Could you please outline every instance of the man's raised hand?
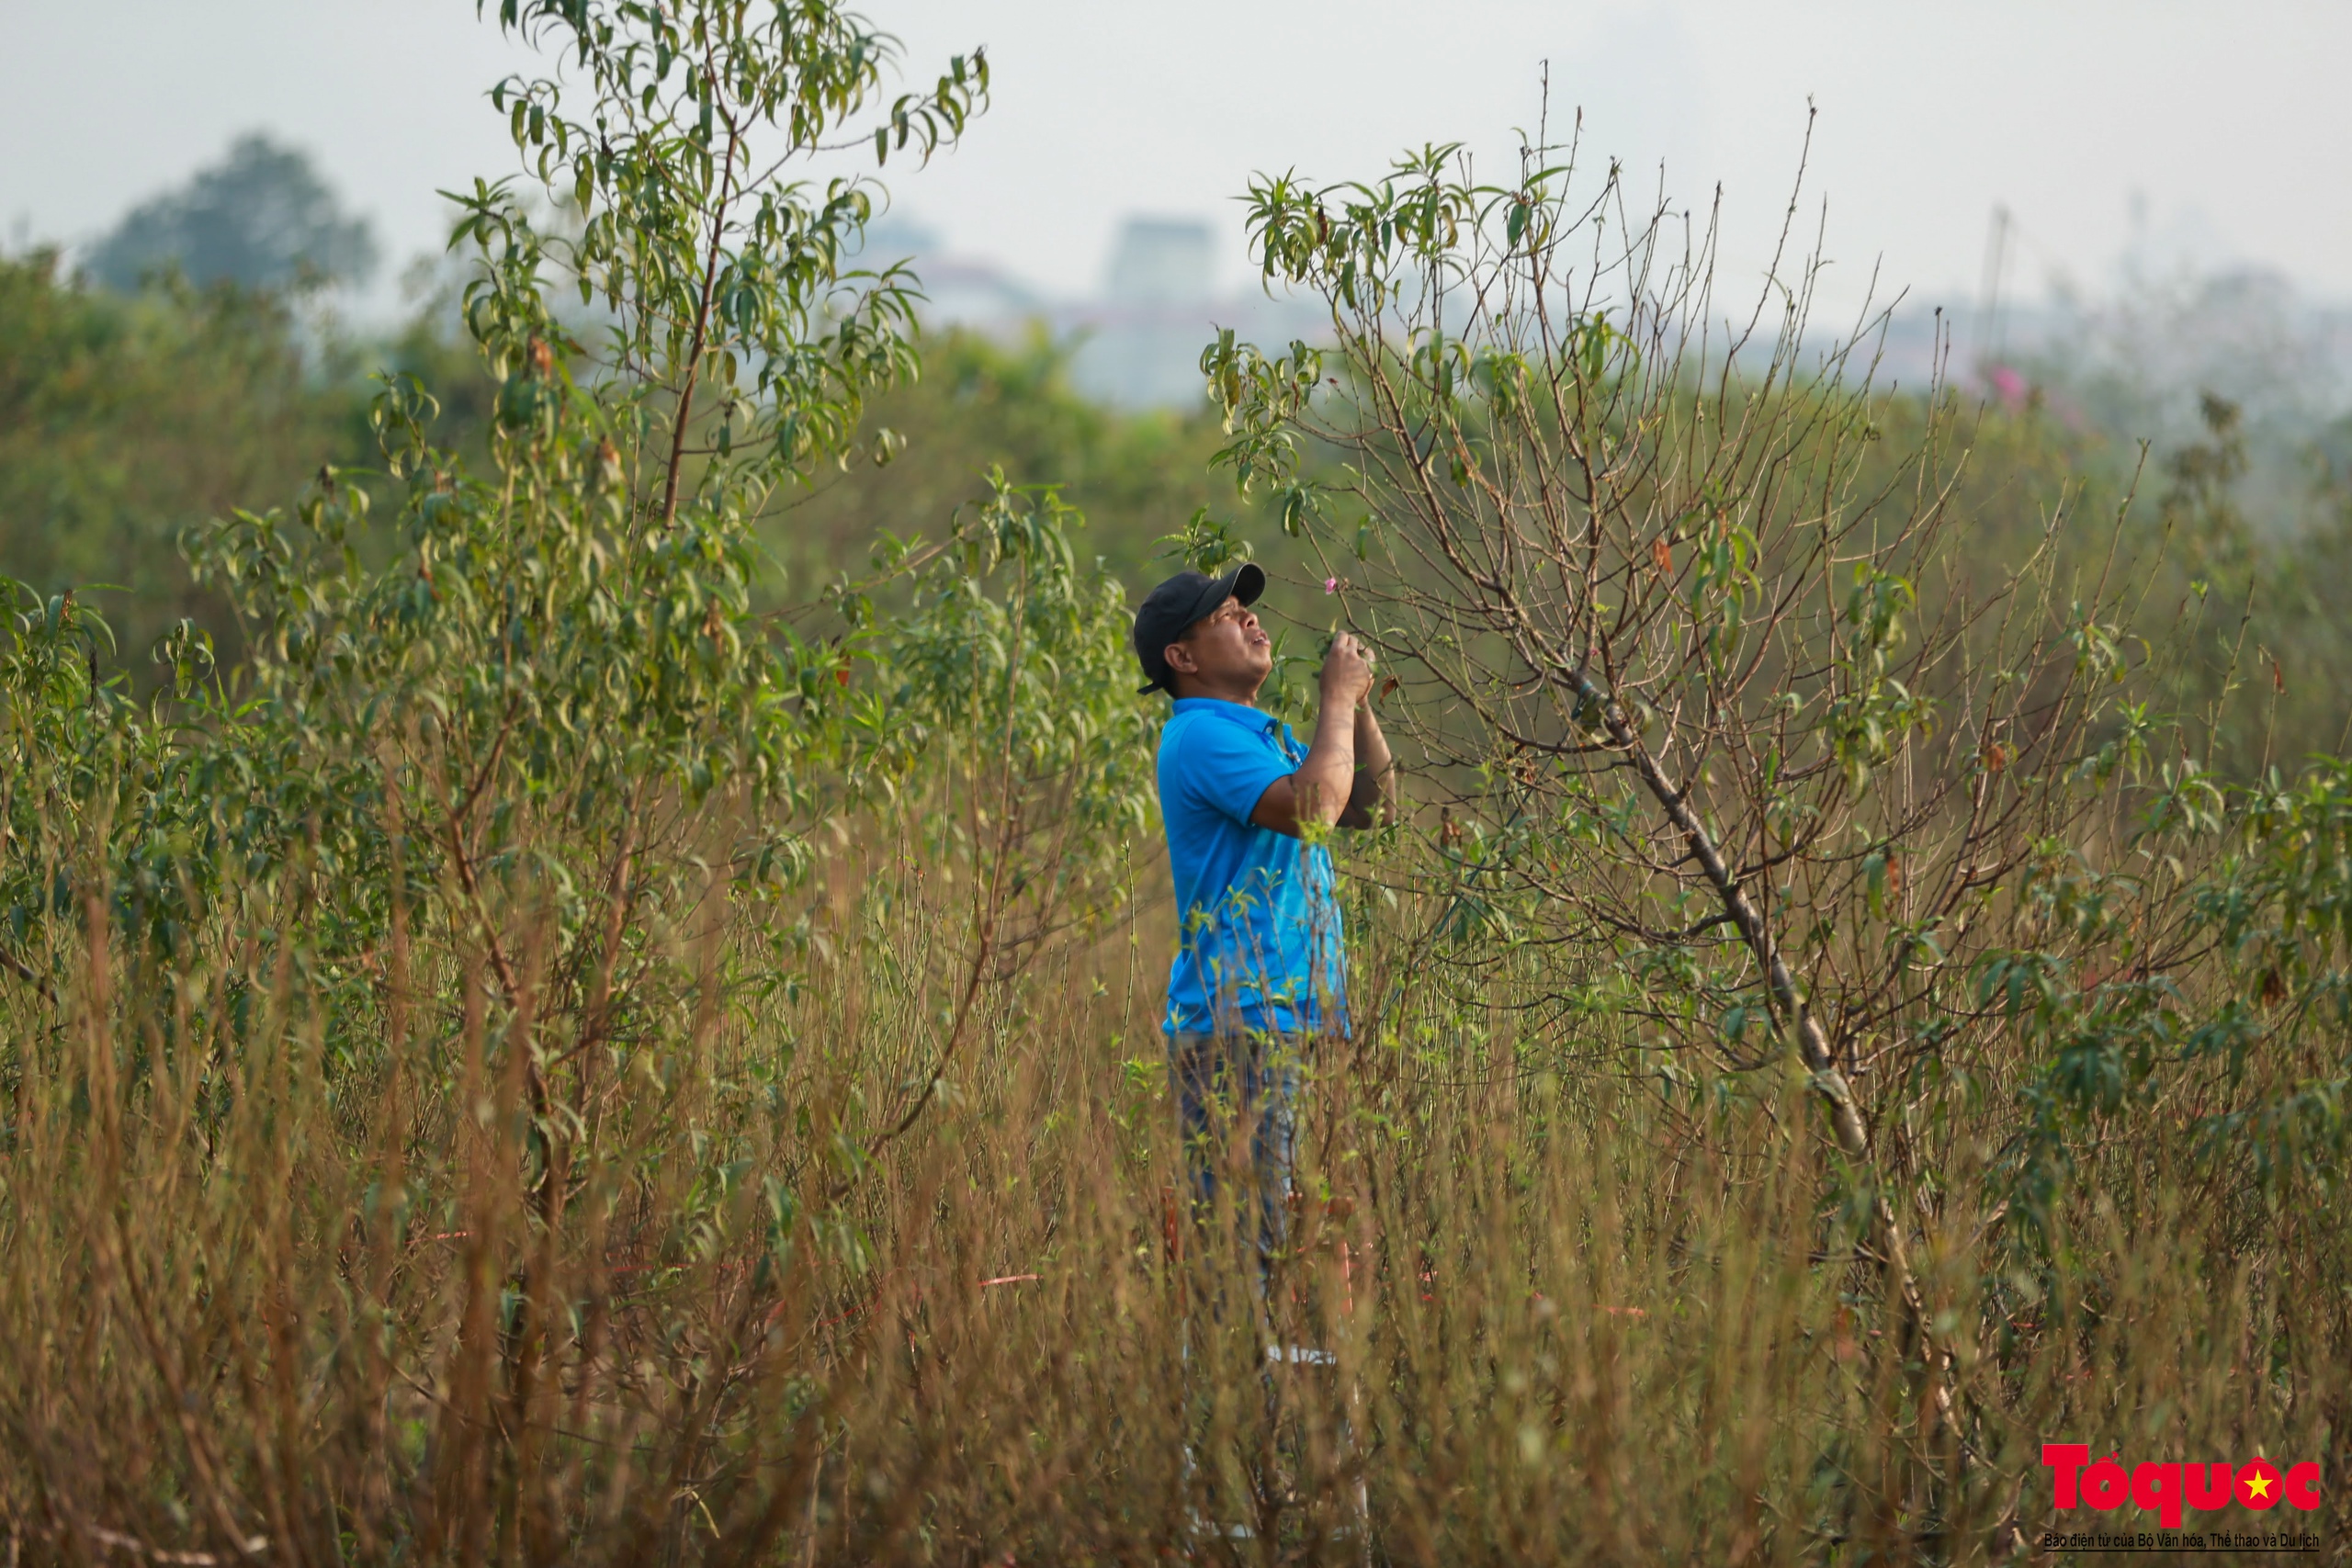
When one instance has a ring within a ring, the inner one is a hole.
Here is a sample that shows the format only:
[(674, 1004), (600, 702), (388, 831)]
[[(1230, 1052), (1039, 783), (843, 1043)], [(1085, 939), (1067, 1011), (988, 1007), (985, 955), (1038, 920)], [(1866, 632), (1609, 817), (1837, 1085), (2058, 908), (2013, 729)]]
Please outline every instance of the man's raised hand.
[(1335, 636), (1318, 677), (1322, 697), (1327, 709), (1342, 712), (1351, 710), (1368, 697), (1373, 679), (1373, 655), (1352, 633), (1340, 632)]

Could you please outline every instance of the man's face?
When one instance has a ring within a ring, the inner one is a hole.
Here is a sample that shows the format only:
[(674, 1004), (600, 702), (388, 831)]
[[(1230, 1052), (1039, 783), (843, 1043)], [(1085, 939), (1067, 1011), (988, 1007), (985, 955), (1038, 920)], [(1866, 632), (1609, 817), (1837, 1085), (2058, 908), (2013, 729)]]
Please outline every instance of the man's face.
[(1170, 646), (1167, 656), (1170, 666), (1191, 684), (1221, 694), (1240, 689), (1253, 695), (1272, 668), (1272, 640), (1250, 610), (1230, 597), (1214, 612), (1189, 628), (1180, 641)]

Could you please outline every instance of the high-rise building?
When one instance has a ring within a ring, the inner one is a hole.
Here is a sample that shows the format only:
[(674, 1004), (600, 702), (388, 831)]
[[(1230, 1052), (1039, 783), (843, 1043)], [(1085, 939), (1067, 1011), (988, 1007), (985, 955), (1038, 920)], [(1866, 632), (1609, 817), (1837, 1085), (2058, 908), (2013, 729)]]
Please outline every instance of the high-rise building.
[(1122, 223), (1109, 264), (1107, 296), (1114, 304), (1146, 308), (1196, 306), (1213, 296), (1214, 244), (1210, 225), (1195, 220), (1131, 217)]
[(1182, 406), (1197, 402), (1203, 395), (1198, 359), (1204, 343), (1214, 333), (1215, 240), (1209, 224), (1196, 220), (1131, 216), (1123, 222), (1112, 250), (1102, 302), (1083, 324), (1084, 337), (1071, 362), (1072, 379), (1082, 390), (1124, 406)]

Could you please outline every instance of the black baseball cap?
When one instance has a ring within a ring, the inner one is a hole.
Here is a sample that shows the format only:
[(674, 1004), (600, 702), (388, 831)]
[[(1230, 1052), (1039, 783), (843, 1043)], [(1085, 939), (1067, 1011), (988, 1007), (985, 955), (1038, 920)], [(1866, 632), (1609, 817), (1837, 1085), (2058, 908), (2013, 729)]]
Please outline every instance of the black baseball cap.
[(1187, 570), (1160, 583), (1145, 599), (1136, 616), (1133, 635), (1135, 650), (1147, 681), (1138, 694), (1159, 690), (1172, 691), (1172, 673), (1165, 660), (1165, 649), (1230, 598), (1246, 606), (1257, 601), (1267, 581), (1261, 567), (1246, 562), (1222, 576), (1213, 577), (1196, 570)]

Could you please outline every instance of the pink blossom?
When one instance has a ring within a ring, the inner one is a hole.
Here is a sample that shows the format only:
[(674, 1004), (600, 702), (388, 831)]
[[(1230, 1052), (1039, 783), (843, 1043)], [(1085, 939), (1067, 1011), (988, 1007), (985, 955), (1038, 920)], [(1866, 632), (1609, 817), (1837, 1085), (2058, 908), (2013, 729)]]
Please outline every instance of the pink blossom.
[(1337, 576), (1326, 578), (1324, 584), (1324, 592), (1328, 595), (1336, 593), (1339, 583)]

